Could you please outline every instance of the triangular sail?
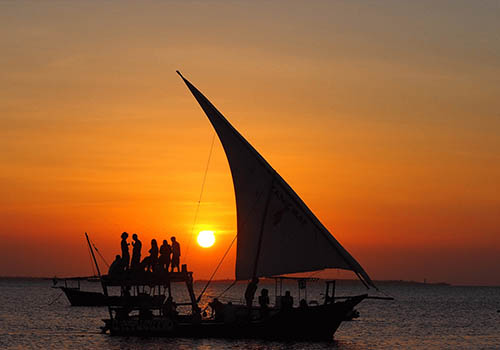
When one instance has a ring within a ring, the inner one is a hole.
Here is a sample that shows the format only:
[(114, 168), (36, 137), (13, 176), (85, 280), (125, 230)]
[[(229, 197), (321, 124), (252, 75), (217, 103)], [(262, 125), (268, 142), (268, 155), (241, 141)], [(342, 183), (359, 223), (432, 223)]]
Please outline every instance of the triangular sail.
[(283, 179), (210, 102), (207, 98), (178, 72), (200, 105), (212, 124), (223, 146), (231, 169), (235, 192), (237, 212), (237, 235), (236, 280), (245, 280), (254, 277), (267, 277), (284, 274), (321, 270), (327, 268), (336, 268), (354, 271), (365, 284), (375, 287), (370, 278), (359, 264), (339, 243), (321, 223), (293, 190)]

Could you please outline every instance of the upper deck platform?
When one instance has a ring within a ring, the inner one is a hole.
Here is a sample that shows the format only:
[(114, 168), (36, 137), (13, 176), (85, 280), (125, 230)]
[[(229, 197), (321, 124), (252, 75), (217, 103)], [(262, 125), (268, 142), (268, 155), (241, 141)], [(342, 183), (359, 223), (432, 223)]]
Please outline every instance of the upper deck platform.
[(140, 271), (129, 271), (119, 274), (102, 276), (103, 283), (107, 286), (165, 286), (171, 283), (192, 283), (193, 279), (193, 272), (184, 269), (180, 272), (176, 272), (158, 271), (154, 272)]

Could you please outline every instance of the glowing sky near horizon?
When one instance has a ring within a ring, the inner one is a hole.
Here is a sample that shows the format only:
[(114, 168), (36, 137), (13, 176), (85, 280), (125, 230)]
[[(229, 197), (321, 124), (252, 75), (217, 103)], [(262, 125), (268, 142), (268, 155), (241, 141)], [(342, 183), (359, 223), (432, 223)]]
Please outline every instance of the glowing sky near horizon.
[[(332, 233), (374, 279), (445, 281), (456, 284), (500, 284), (500, 34), (500, 3), (496, 1), (393, 1), (374, 2), (354, 1), (197, 2), (124, 1), (119, 3), (92, 1), (54, 2), (0, 2), (0, 242), (0, 276), (43, 276), (89, 274), (91, 270), (83, 233), (87, 231), (109, 261), (119, 250), (121, 231), (140, 234), (145, 255), (151, 238), (161, 241), (175, 235), (182, 244), (183, 258), (195, 272), (195, 278), (208, 278), (234, 237), (236, 225), (235, 206), (230, 172), (220, 143), (216, 140), (195, 227), (193, 221), (214, 130), (174, 70), (178, 69), (201, 90), (272, 165), (282, 175)], [(217, 231), (217, 244), (207, 250), (196, 245), (196, 233), (205, 230)], [(234, 277), (234, 249), (216, 277)]]

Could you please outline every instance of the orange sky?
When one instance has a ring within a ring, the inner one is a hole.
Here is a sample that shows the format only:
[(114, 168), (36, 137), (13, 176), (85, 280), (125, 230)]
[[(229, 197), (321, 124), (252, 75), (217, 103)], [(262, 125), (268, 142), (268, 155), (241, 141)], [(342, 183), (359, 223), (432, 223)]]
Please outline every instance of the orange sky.
[[(361, 1), (278, 2), (245, 4), (226, 1), (194, 2), (142, 2), (102, 3), (97, 1), (63, 2), (15, 2), (0, 2), (0, 235), (1, 241), (0, 276), (40, 276), (88, 274), (91, 270), (83, 234), (86, 230), (109, 261), (119, 250), (119, 236), (122, 231), (139, 232), (145, 248), (152, 237), (161, 240), (175, 234), (185, 250), (190, 245), (187, 261), (199, 279), (208, 277), (234, 236), (236, 224), (234, 198), (229, 168), (220, 143), (216, 140), (195, 231), (210, 229), (216, 231), (217, 244), (209, 250), (188, 243), (213, 132), (205, 116), (174, 70), (180, 69), (218, 108), (288, 182), (331, 232), (360, 262), (373, 279), (423, 280), (470, 284), (500, 284), (500, 97), (500, 5), (496, 1), (478, 3), (462, 1), (425, 2), (397, 1), (367, 4)], [(233, 277), (234, 251), (216, 277)]]

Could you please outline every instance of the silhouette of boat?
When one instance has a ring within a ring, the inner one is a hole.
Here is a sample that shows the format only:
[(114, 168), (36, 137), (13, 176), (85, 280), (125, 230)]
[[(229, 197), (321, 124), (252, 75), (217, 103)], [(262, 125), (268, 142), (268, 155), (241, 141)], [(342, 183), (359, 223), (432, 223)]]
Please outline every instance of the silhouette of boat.
[[(66, 296), (71, 306), (100, 307), (108, 306), (143, 305), (147, 303), (156, 305), (160, 305), (164, 302), (165, 296), (163, 295), (156, 295), (152, 296), (148, 294), (140, 293), (135, 296), (117, 295), (107, 296), (102, 292), (89, 291), (81, 290), (81, 286), (80, 281), (85, 280), (90, 280), (86, 277), (71, 277), (71, 278), (60, 279), (64, 281), (64, 286), (60, 286), (54, 285), (53, 288), (60, 289)], [(78, 285), (72, 285), (70, 281), (76, 281)]]
[[(86, 291), (81, 289), (81, 281), (94, 282), (102, 282), (102, 278), (107, 279), (106, 274), (102, 277), (93, 251), (97, 249), (91, 242), (86, 232), (85, 235), (90, 251), (92, 257), (98, 270), (99, 276), (94, 276), (78, 277), (52, 278), (53, 285), (52, 288), (59, 289), (65, 294), (71, 306), (85, 306), (89, 307), (108, 306), (119, 306), (130, 305), (134, 306), (141, 305), (161, 305), (164, 301), (165, 295), (151, 295), (138, 291), (134, 296), (121, 291), (119, 295), (108, 295), (108, 291), (104, 292)], [(64, 285), (60, 284), (61, 281)]]
[[(106, 299), (102, 292), (86, 291), (81, 290), (81, 286), (80, 282), (83, 280), (88, 280), (88, 277), (70, 277), (68, 278), (53, 278), (53, 284), (52, 288), (59, 289), (65, 294), (71, 306), (107, 306)], [(60, 280), (65, 284), (63, 285), (58, 285)]]
[[(237, 246), (235, 274), (237, 282), (264, 277), (278, 278), (276, 283), (283, 280), (285, 274), (316, 271), (328, 268), (335, 268), (353, 271), (367, 288), (377, 288), (362, 267), (340, 244), (321, 223), (288, 184), (209, 101), (204, 95), (177, 71), (204, 111), (219, 137), (230, 165), (235, 192), (237, 212)], [(164, 304), (151, 307), (133, 305), (115, 306), (109, 305), (109, 316), (102, 331), (109, 331), (111, 335), (125, 335), (181, 337), (212, 337), (315, 340), (330, 340), (342, 321), (356, 317), (357, 313), (354, 307), (369, 296), (365, 294), (340, 299), (334, 296), (335, 281), (327, 281), (324, 302), (311, 305), (301, 302), (301, 306), (285, 308), (280, 306), (281, 295), (276, 295), (276, 305), (269, 308), (265, 314), (257, 308), (249, 308), (245, 305), (224, 304), (224, 317), (207, 317), (197, 304), (202, 296), (196, 297), (193, 290), (193, 275), (184, 264), (181, 272), (171, 273), (164, 271), (155, 272), (125, 273), (121, 276), (102, 278), (104, 294), (109, 286), (119, 286), (124, 293), (148, 286), (149, 290), (159, 295), (163, 294), (171, 296), (171, 285), (175, 283), (185, 283), (189, 297), (189, 302), (176, 304), (190, 307), (190, 311), (183, 314), (176, 311), (169, 297)], [(298, 279), (304, 285), (308, 279)]]

